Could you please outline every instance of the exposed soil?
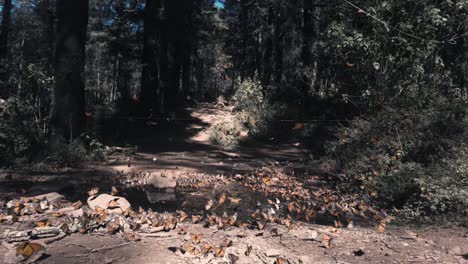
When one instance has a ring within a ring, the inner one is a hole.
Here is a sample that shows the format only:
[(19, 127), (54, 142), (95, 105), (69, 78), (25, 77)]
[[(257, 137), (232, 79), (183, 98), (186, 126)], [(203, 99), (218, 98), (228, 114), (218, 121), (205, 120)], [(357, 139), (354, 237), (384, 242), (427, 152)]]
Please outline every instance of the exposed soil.
[[(389, 225), (383, 235), (376, 232), (376, 223), (371, 221), (358, 221), (352, 226), (337, 229), (316, 220), (313, 224), (302, 223), (291, 230), (280, 224), (267, 224), (264, 230), (229, 227), (224, 230), (186, 222), (169, 232), (158, 233), (151, 237), (145, 236), (139, 242), (125, 242), (120, 235), (94, 234), (81, 235), (75, 234), (47, 245), (45, 255), (37, 262), (42, 263), (266, 263), (279, 263), (282, 256), (288, 263), (468, 263), (468, 229), (460, 227), (439, 227), (435, 226), (417, 227)], [(116, 160), (107, 164), (95, 164), (86, 169), (67, 169), (51, 172), (4, 172), (0, 174), (0, 202), (15, 198), (54, 192), (62, 193), (68, 201), (87, 200), (86, 190), (99, 185), (102, 192), (109, 192), (112, 186), (117, 186), (120, 191), (119, 195), (128, 199), (135, 210), (139, 208), (173, 212), (181, 208), (190, 214), (202, 214), (207, 201), (225, 191), (244, 202), (235, 208), (218, 208), (218, 214), (237, 212), (241, 215), (250, 215), (258, 203), (265, 204), (269, 197), (236, 185), (227, 185), (216, 188), (160, 188), (146, 186), (140, 178), (155, 175), (167, 181), (177, 181), (178, 185), (193, 178), (212, 181), (239, 174), (245, 174), (262, 167), (271, 167), (286, 174), (294, 175), (301, 173), (308, 177), (304, 170), (293, 165), (295, 161), (307, 159), (308, 150), (293, 141), (280, 142), (276, 141), (252, 143), (235, 151), (225, 151), (209, 142), (209, 126), (220, 118), (230, 118), (231, 113), (227, 108), (204, 104), (189, 110), (183, 120), (165, 120), (148, 124), (144, 131), (129, 139), (127, 143), (139, 147), (135, 157), (129, 160)], [(232, 240), (232, 246), (226, 248), (224, 257), (215, 257), (213, 253), (204, 256), (181, 252), (180, 247), (186, 240), (190, 241), (190, 234), (199, 234), (203, 236), (201, 245), (207, 242), (215, 247), (227, 239)], [(3, 242), (0, 246), (0, 263), (15, 263), (14, 245)], [(15, 230), (24, 228), (19, 222), (12, 224), (0, 224), (0, 234), (7, 229)], [(330, 247), (323, 240), (324, 235), (332, 238)], [(185, 229), (185, 234), (181, 234), (180, 229)]]

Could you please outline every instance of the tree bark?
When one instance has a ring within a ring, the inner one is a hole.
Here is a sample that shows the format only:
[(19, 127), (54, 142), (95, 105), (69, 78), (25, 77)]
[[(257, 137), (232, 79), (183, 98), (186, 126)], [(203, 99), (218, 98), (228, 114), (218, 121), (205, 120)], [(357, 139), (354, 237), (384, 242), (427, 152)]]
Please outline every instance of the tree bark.
[(320, 28), (320, 6), (315, 2), (311, 0), (303, 0), (303, 7), (304, 11), (303, 18), (303, 37), (304, 41), (303, 54), (303, 60), (304, 64), (308, 69), (308, 76), (303, 80), (305, 83), (305, 88), (307, 93), (314, 93), (317, 80), (318, 70), (318, 48)]
[(241, 27), (242, 43), (241, 60), (240, 67), (241, 65), (240, 74), (241, 81), (243, 81), (246, 77), (247, 65), (249, 64), (247, 63), (248, 57), (247, 59), (248, 53), (248, 11), (247, 0), (240, 0), (241, 7), (240, 20)]
[(12, 0), (5, 0), (4, 3), (2, 11), (2, 21), (0, 39), (0, 59), (5, 59), (8, 53), (8, 40), (11, 24), (11, 18)]
[(146, 0), (144, 12), (144, 36), (142, 62), (143, 66), (142, 70), (141, 87), (141, 92), (140, 96), (143, 114), (148, 115), (158, 111), (158, 102), (157, 97), (159, 86), (158, 61), (159, 61), (158, 52), (158, 12), (161, 4), (159, 0)]
[(58, 18), (57, 31), (55, 65), (55, 86), (51, 111), (51, 139), (56, 141), (61, 138), (71, 140), (78, 137), (83, 131), (85, 127), (85, 105), (84, 82), (82, 75), (84, 71), (86, 34), (89, 14), (88, 12), (89, 4), (88, 0), (73, 1), (67, 0), (57, 0), (57, 18)]
[(463, 52), (462, 71), (462, 95), (464, 100), (468, 102), (468, 18), (466, 18), (465, 21), (464, 32), (462, 36), (463, 38)]
[(182, 100), (185, 101), (191, 89), (192, 73), (192, 45), (193, 34), (192, 15), (194, 7), (194, 4), (192, 0), (185, 0), (184, 5), (184, 26), (185, 30), (184, 37), (183, 60), (182, 67), (182, 96), (183, 94)]

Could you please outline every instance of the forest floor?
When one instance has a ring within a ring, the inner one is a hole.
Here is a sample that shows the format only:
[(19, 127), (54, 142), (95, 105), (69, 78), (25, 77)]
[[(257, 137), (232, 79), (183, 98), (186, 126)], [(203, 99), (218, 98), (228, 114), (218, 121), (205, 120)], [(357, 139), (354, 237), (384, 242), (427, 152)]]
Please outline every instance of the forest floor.
[[(102, 228), (72, 234), (55, 241), (39, 238), (33, 242), (45, 244), (45, 250), (41, 249), (39, 263), (273, 263), (468, 263), (468, 229), (455, 226), (405, 226), (389, 225), (378, 233), (379, 221), (355, 218), (345, 227), (336, 224), (329, 214), (323, 214), (311, 223), (286, 217), (287, 211), (292, 214), (301, 207), (293, 198), (302, 195), (316, 196), (317, 201), (335, 197), (335, 205), (359, 207), (346, 197), (337, 197), (326, 184), (328, 175), (319, 170), (310, 170), (299, 165), (309, 152), (300, 142), (288, 141), (252, 142), (234, 151), (225, 151), (209, 143), (209, 128), (215, 121), (232, 117), (228, 108), (204, 104), (189, 110), (185, 119), (168, 122), (150, 122), (145, 132), (128, 140), (128, 145), (136, 145), (138, 150), (131, 158), (118, 154), (109, 163), (92, 165), (84, 169), (64, 169), (52, 171), (0, 171), (0, 263), (15, 263), (23, 259), (15, 253), (25, 253), (2, 237), (2, 233), (36, 228), (41, 221), (53, 226), (63, 220), (63, 215), (51, 210), (33, 214), (22, 214), (16, 221), (5, 209), (9, 200), (56, 192), (64, 196), (59, 208), (79, 200), (86, 204), (90, 188), (99, 187), (101, 192), (110, 193), (112, 185), (117, 187), (119, 196), (126, 198), (137, 213), (127, 217), (128, 224), (151, 215), (151, 211), (178, 215), (178, 224), (165, 232), (138, 232), (138, 239), (128, 237), (126, 231), (111, 235)], [(265, 221), (261, 216), (252, 221), (246, 217), (270, 207), (267, 218), (274, 216), (276, 220)], [(216, 223), (207, 224), (215, 212), (219, 217)], [(302, 192), (298, 195), (293, 195), (297, 186)], [(30, 200), (22, 202), (18, 208), (34, 201)], [(180, 209), (189, 215), (185, 221)], [(195, 220), (199, 216), (208, 222)], [(279, 189), (286, 193), (277, 196)], [(235, 224), (227, 224), (234, 218)]]

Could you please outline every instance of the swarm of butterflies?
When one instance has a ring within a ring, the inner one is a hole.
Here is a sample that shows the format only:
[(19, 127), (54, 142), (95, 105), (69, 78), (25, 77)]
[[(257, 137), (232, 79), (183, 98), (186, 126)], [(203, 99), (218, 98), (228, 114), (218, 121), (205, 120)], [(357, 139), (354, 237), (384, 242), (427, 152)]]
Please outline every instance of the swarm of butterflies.
[[(171, 213), (166, 212), (160, 213), (140, 208), (135, 211), (129, 208), (121, 214), (109, 213), (107, 209), (97, 207), (93, 210), (79, 201), (71, 204), (75, 210), (82, 209), (84, 214), (75, 218), (62, 213), (59, 209), (69, 205), (51, 203), (45, 199), (40, 200), (28, 198), (13, 200), (7, 203), (7, 215), (11, 215), (13, 223), (19, 221), (20, 217), (37, 214), (49, 216), (56, 221), (43, 220), (36, 222), (37, 227), (45, 227), (54, 226), (60, 228), (65, 234), (78, 233), (105, 232), (109, 234), (121, 234), (126, 241), (137, 241), (141, 239), (141, 233), (148, 233), (174, 230), (179, 223), (189, 220), (194, 224), (202, 224), (206, 227), (216, 227), (221, 230), (229, 228), (243, 228), (263, 230), (267, 224), (278, 224), (286, 226), (289, 230), (293, 229), (303, 222), (313, 222), (318, 215), (327, 216), (333, 220), (333, 224), (336, 228), (349, 227), (355, 218), (371, 219), (378, 221), (377, 232), (383, 233), (390, 219), (385, 213), (377, 210), (366, 204), (357, 195), (347, 194), (343, 195), (323, 185), (315, 189), (304, 185), (304, 181), (296, 177), (267, 169), (261, 169), (246, 175), (236, 175), (232, 177), (218, 176), (208, 180), (204, 177), (183, 180), (182, 187), (197, 188), (211, 187), (234, 182), (244, 187), (268, 197), (265, 204), (259, 204), (247, 215), (240, 215), (237, 211), (230, 215), (226, 212), (217, 215), (216, 210), (239, 201), (226, 190), (208, 201), (203, 214), (196, 214), (190, 215), (181, 210)], [(226, 248), (230, 246), (233, 242), (225, 241), (219, 245), (215, 245), (208, 242), (202, 242), (201, 234), (193, 235), (192, 240), (184, 243), (180, 248), (183, 253), (188, 252), (193, 255), (205, 255), (212, 253), (217, 257), (222, 257)], [(17, 254), (26, 258), (42, 248), (29, 241), (18, 245)], [(331, 235), (324, 235), (322, 241), (325, 247), (329, 248), (333, 247)], [(99, 188), (93, 188), (88, 193), (89, 197), (99, 194)], [(112, 196), (119, 192), (114, 186), (111, 191)], [(6, 215), (0, 214), (0, 223), (4, 220)]]

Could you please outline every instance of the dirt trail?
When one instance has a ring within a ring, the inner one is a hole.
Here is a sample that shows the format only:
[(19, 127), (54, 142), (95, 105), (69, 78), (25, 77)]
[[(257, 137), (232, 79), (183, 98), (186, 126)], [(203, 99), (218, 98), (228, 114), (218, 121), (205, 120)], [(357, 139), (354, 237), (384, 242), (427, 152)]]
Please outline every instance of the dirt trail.
[(231, 109), (227, 107), (205, 103), (193, 108), (187, 109), (187, 116), (180, 119), (166, 122), (154, 123), (147, 129), (145, 134), (129, 141), (130, 145), (138, 146), (138, 152), (130, 167), (126, 164), (110, 165), (111, 169), (123, 171), (146, 171), (156, 173), (163, 171), (212, 174), (231, 174), (237, 171), (245, 171), (281, 163), (285, 164), (292, 161), (296, 161), (306, 157), (307, 149), (292, 141), (286, 142), (271, 141), (267, 142), (257, 142), (242, 146), (234, 151), (226, 151), (211, 143), (209, 133), (211, 125), (218, 121), (232, 118)]
[[(292, 230), (277, 224), (267, 224), (264, 230), (245, 229), (230, 227), (222, 231), (215, 227), (205, 228), (201, 225), (184, 222), (175, 230), (165, 233), (158, 233), (151, 237), (143, 237), (141, 241), (126, 243), (120, 235), (72, 235), (47, 246), (46, 256), (38, 263), (141, 263), (281, 263), (279, 257), (283, 257), (289, 263), (468, 263), (468, 232), (466, 228), (456, 227), (432, 227), (418, 228), (389, 226), (384, 234), (378, 234), (375, 230), (375, 223), (361, 223), (349, 228), (336, 229), (329, 226), (303, 223)], [(81, 199), (87, 189), (95, 185), (109, 187), (118, 182), (127, 181), (124, 176), (139, 177), (140, 173), (155, 175), (157, 183), (171, 186), (178, 177), (195, 175), (205, 177), (243, 173), (265, 166), (291, 172), (290, 162), (305, 158), (307, 150), (291, 142), (276, 142), (251, 144), (229, 153), (209, 143), (209, 126), (220, 118), (229, 118), (230, 110), (205, 104), (189, 110), (185, 120), (152, 123), (146, 132), (128, 142), (139, 147), (133, 160), (108, 164), (98, 164), (86, 170), (66, 170), (53, 173), (47, 172), (20, 174), (0, 173), (0, 198), (31, 195), (55, 191), (63, 194), (71, 201)], [(227, 248), (224, 257), (216, 257), (211, 253), (206, 256), (180, 253), (179, 246), (190, 239), (190, 234), (203, 234), (202, 243), (209, 243), (214, 246), (221, 244), (224, 239), (232, 240), (232, 246)], [(130, 191), (122, 190), (122, 194), (135, 206), (144, 206), (143, 200), (159, 200), (153, 209), (160, 211), (177, 209), (178, 203), (169, 208), (160, 193), (144, 192), (132, 196)], [(13, 263), (15, 249), (9, 244), (3, 242), (0, 246), (0, 263)], [(0, 225), (0, 233), (7, 229), (21, 229), (20, 223), (9, 225)], [(189, 201), (200, 200), (203, 206), (205, 199), (191, 194), (182, 198)], [(332, 237), (330, 247), (325, 247), (323, 236)], [(161, 194), (169, 200), (178, 195), (171, 192)], [(186, 234), (178, 234), (181, 228), (186, 229)]]

